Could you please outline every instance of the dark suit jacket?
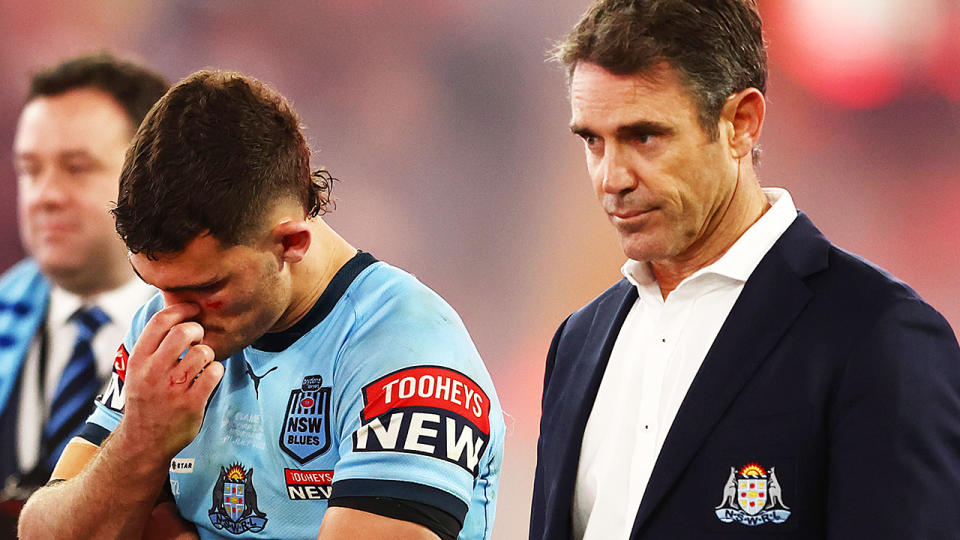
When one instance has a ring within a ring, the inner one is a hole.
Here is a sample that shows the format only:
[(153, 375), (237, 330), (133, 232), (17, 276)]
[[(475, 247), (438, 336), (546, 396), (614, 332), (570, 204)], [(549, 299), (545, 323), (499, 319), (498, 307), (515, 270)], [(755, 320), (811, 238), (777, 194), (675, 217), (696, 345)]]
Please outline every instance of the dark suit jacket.
[[(906, 285), (868, 263), (831, 245), (802, 213), (754, 270), (705, 358), (682, 403), (658, 457), (634, 523), (631, 539), (761, 538), (916, 539), (960, 538), (960, 350), (949, 324)], [(638, 293), (623, 279), (563, 323), (555, 335), (547, 360), (530, 531), (531, 539), (570, 539), (571, 507), (583, 432), (616, 337)], [(774, 468), (788, 516), (785, 522), (754, 525), (720, 521), (717, 514), (731, 470), (750, 463)], [(633, 415), (628, 403), (621, 414)]]

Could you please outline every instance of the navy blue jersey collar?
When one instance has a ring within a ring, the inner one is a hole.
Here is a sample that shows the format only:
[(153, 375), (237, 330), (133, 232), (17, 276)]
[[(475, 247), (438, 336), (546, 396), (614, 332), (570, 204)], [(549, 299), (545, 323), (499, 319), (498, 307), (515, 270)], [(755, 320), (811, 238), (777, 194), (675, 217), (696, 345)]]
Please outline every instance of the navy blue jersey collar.
[(252, 347), (259, 350), (269, 352), (279, 352), (284, 350), (323, 321), (331, 311), (357, 276), (365, 269), (377, 261), (372, 255), (358, 250), (357, 254), (340, 268), (312, 308), (307, 314), (291, 327), (283, 331), (265, 334), (252, 343)]

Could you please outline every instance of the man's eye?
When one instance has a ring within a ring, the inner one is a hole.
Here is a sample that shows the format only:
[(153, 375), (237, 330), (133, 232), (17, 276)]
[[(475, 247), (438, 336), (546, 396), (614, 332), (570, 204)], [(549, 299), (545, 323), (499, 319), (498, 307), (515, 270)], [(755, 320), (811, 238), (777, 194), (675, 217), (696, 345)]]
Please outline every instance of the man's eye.
[(655, 141), (660, 135), (660, 134), (653, 132), (639, 132), (631, 134), (630, 139), (635, 143), (641, 145), (646, 145), (651, 143)]
[(225, 284), (225, 280), (220, 280), (220, 281), (207, 285), (198, 288), (198, 291), (204, 293), (209, 294), (214, 293), (218, 291), (223, 288)]
[(27, 180), (38, 175), (40, 171), (40, 166), (32, 162), (16, 163), (15, 166), (15, 173), (17, 177), (22, 179)]
[(587, 147), (591, 148), (595, 148), (602, 143), (602, 139), (600, 137), (593, 135), (580, 135)]
[(90, 172), (93, 168), (92, 164), (86, 163), (69, 163), (64, 165), (64, 169), (67, 173), (73, 175), (77, 175), (84, 174)]
[(39, 171), (37, 168), (21, 168), (16, 171), (17, 177), (22, 181), (28, 181), (36, 176)]

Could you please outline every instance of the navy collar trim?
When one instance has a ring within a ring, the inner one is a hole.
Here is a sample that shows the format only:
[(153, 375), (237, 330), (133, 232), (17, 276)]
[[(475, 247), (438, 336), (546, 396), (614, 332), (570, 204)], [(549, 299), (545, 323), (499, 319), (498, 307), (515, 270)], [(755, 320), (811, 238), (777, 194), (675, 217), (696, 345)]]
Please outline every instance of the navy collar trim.
[(357, 254), (340, 268), (312, 308), (307, 314), (291, 327), (283, 331), (265, 334), (253, 342), (252, 347), (265, 352), (280, 352), (284, 350), (321, 323), (332, 310), (358, 275), (369, 266), (375, 263), (377, 259), (368, 253), (358, 250)]

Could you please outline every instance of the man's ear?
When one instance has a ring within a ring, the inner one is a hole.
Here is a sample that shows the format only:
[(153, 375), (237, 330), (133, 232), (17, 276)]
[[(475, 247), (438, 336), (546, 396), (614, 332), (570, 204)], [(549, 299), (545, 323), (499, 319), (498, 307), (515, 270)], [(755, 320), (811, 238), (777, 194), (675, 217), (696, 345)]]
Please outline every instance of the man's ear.
[(739, 159), (749, 155), (758, 142), (761, 132), (765, 117), (765, 97), (757, 88), (747, 88), (732, 95), (728, 98), (721, 112), (721, 123), (726, 123), (728, 128), (724, 135), (728, 138), (728, 143), (734, 158)]
[(301, 261), (305, 256), (310, 246), (312, 237), (310, 229), (306, 221), (302, 220), (292, 220), (283, 222), (275, 226), (272, 232), (272, 237), (275, 244), (280, 250), (280, 255), (283, 262), (290, 263), (295, 263)]

